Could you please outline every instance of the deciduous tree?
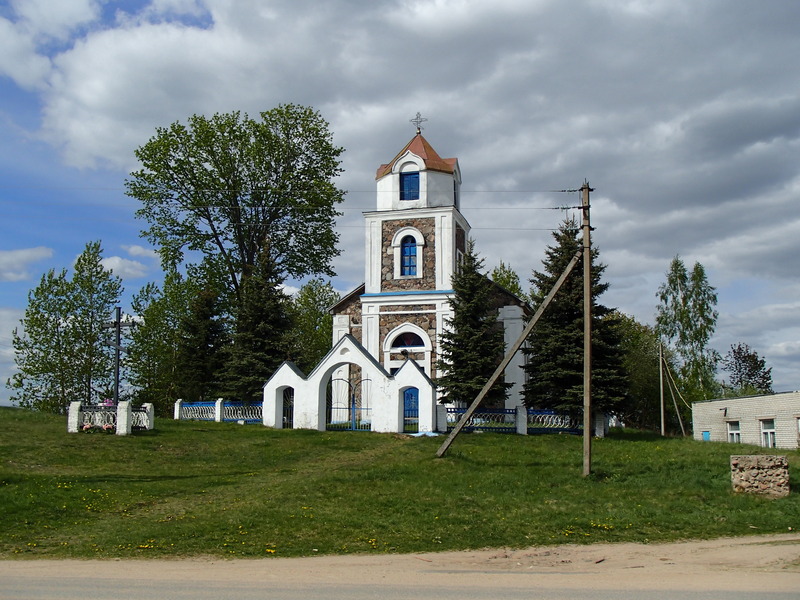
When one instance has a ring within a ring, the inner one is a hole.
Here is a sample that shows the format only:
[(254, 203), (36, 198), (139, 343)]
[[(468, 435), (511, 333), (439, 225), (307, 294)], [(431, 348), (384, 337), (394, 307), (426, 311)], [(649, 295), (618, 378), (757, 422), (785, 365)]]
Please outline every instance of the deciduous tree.
[(312, 108), (289, 104), (261, 113), (260, 119), (252, 119), (238, 112), (190, 117), (187, 124), (176, 122), (166, 128), (158, 128), (154, 137), (135, 152), (143, 168), (132, 173), (126, 182), (127, 194), (142, 202), (137, 216), (147, 221), (149, 226), (143, 233), (157, 248), (165, 266), (174, 266), (199, 254), (209, 267), (224, 276), (225, 291), (233, 296), (237, 305), (241, 299), (242, 275), (254, 266), (260, 253), (267, 252), (279, 280), (321, 273), (332, 274), (330, 262), (338, 254), (334, 220), (344, 192), (336, 187), (333, 179), (341, 173), (339, 157), (343, 149), (334, 145), (328, 123)]
[(308, 372), (315, 367), (331, 348), (332, 344), (332, 326), (333, 318), (329, 309), (341, 298), (330, 282), (326, 282), (319, 278), (313, 278), (306, 282), (292, 299), (291, 305), (292, 325), (292, 356), (294, 361), (303, 371)]
[(39, 285), (29, 293), (27, 306), (21, 329), (15, 329), (12, 334), (17, 371), (6, 383), (13, 391), (11, 399), (21, 407), (64, 414), (69, 403), (75, 401), (90, 403), (98, 399), (98, 395), (111, 389), (113, 378), (113, 350), (109, 344), (110, 340), (108, 325), (114, 307), (122, 291), (121, 280), (102, 267), (102, 250), (100, 242), (89, 242), (75, 263), (71, 279), (65, 269), (57, 273), (52, 269), (42, 277)]
[(773, 392), (772, 385), (771, 367), (766, 367), (766, 360), (760, 356), (745, 343), (733, 344), (721, 362), (722, 368), (730, 374), (730, 387), (724, 385), (726, 395), (733, 395), (738, 396), (758, 394), (767, 394)]
[(680, 361), (679, 372), (681, 391), (687, 402), (709, 399), (719, 391), (714, 377), (719, 354), (707, 345), (714, 332), (718, 313), (716, 309), (717, 297), (715, 289), (708, 281), (704, 267), (697, 261), (689, 274), (681, 258), (677, 255), (672, 261), (665, 281), (659, 288), (657, 293), (660, 303), (657, 308), (656, 329), (674, 348)]
[(507, 265), (501, 261), (498, 267), (494, 268), (490, 276), (493, 281), (519, 298), (527, 302), (528, 300), (527, 296), (523, 290), (519, 276), (510, 265)]
[(134, 388), (134, 395), (138, 401), (152, 403), (159, 416), (170, 416), (174, 402), (178, 399), (179, 379), (181, 375), (178, 370), (177, 355), (179, 345), (181, 323), (187, 319), (190, 301), (198, 291), (191, 278), (185, 278), (175, 270), (170, 270), (165, 276), (162, 288), (153, 283), (149, 283), (133, 297), (132, 306), (135, 315), (129, 335), (128, 351), (124, 358), (129, 382)]

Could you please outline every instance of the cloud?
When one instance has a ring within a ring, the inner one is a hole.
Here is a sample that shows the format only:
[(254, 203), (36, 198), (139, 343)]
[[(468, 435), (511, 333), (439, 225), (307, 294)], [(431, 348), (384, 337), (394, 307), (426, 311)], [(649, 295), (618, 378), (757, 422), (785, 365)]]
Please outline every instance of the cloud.
[(46, 57), (37, 54), (34, 41), (31, 36), (20, 31), (8, 19), (0, 18), (0, 75), (5, 75), (11, 78), (21, 87), (27, 90), (42, 89), (50, 70), (50, 60)]
[(150, 248), (146, 248), (142, 246), (138, 245), (123, 245), (122, 247), (130, 256), (146, 258), (155, 260), (159, 260), (159, 255), (154, 249)]
[(111, 271), (115, 275), (123, 279), (136, 278), (141, 278), (146, 276), (148, 272), (148, 268), (140, 262), (115, 256), (101, 259), (101, 263), (105, 269)]
[(6, 251), (0, 250), (0, 281), (21, 281), (28, 280), (31, 276), (27, 269), (29, 264), (40, 261), (53, 256), (53, 249), (41, 246), (39, 247)]

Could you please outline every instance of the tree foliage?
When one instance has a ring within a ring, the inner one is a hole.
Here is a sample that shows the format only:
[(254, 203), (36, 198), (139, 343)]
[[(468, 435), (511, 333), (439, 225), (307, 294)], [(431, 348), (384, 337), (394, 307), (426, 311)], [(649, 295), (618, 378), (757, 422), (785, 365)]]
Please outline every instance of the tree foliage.
[(190, 298), (187, 312), (182, 319), (179, 326), (176, 353), (176, 368), (179, 384), (178, 393), (180, 398), (189, 401), (208, 401), (220, 396), (222, 392), (221, 378), (225, 361), (225, 354), (230, 337), (227, 323), (222, 313), (219, 291), (206, 281)]
[(12, 400), (22, 407), (64, 414), (69, 403), (75, 401), (90, 403), (97, 400), (99, 395), (109, 393), (113, 380), (113, 350), (109, 344), (110, 339), (108, 325), (114, 306), (119, 300), (122, 289), (121, 280), (102, 267), (102, 250), (100, 242), (90, 242), (76, 260), (71, 280), (64, 269), (57, 273), (52, 269), (43, 276), (38, 286), (30, 291), (21, 331), (17, 327), (12, 334), (17, 371), (6, 383), (13, 390)]
[(490, 276), (493, 281), (519, 298), (527, 302), (528, 300), (527, 296), (523, 290), (519, 276), (510, 265), (506, 265), (502, 260), (499, 265), (493, 269)]
[(717, 298), (715, 288), (709, 283), (703, 266), (697, 261), (689, 274), (681, 258), (677, 255), (672, 261), (665, 281), (659, 288), (657, 293), (660, 303), (657, 308), (656, 329), (674, 348), (680, 360), (679, 375), (683, 395), (691, 402), (711, 398), (718, 391), (714, 377), (719, 356), (716, 351), (707, 346), (714, 332), (718, 315), (716, 308)]
[(344, 197), (332, 181), (341, 171), (339, 157), (343, 149), (333, 145), (327, 122), (311, 108), (289, 104), (261, 113), (259, 121), (235, 112), (208, 117), (196, 115), (189, 118), (186, 125), (176, 122), (166, 128), (158, 128), (154, 137), (135, 151), (143, 168), (132, 173), (126, 182), (127, 194), (142, 202), (136, 215), (150, 224), (142, 234), (159, 249), (164, 267), (172, 267), (199, 254), (212, 270), (222, 275), (228, 293), (232, 294), (236, 303), (241, 300), (242, 276), (254, 267), (259, 254), (266, 251), (279, 279), (321, 273), (332, 274), (330, 262), (338, 254), (334, 220), (337, 214), (335, 207)]
[(166, 273), (162, 289), (153, 283), (148, 284), (132, 299), (132, 308), (137, 317), (132, 323), (125, 363), (129, 383), (134, 386), (136, 399), (140, 402), (153, 403), (158, 416), (169, 416), (174, 403), (179, 397), (178, 391), (180, 375), (178, 371), (177, 352), (179, 345), (181, 323), (188, 319), (188, 306), (197, 289), (192, 278), (185, 278), (173, 269)]
[(263, 384), (289, 355), (289, 335), (291, 327), (289, 298), (283, 290), (269, 255), (265, 252), (258, 259), (255, 266), (242, 279), (242, 299), (236, 317), (232, 343), (225, 355), (224, 380), (225, 395), (234, 400), (249, 402), (260, 401), (263, 397)]
[[(440, 354), (437, 364), (437, 384), (442, 394), (442, 403), (458, 401), (468, 404), (475, 399), (502, 360), (505, 347), (503, 329), (498, 321), (497, 308), (493, 302), (492, 285), (487, 276), (481, 273), (483, 262), (476, 253), (474, 243), (470, 240), (461, 267), (453, 276), (451, 281), (454, 293), (449, 302), (453, 312), (453, 318), (447, 320), (447, 328), (440, 338)], [(502, 405), (507, 396), (510, 385), (499, 379), (485, 398), (484, 405)]]
[(303, 371), (308, 372), (315, 367), (331, 348), (332, 344), (332, 327), (333, 319), (330, 309), (341, 298), (330, 282), (326, 282), (319, 278), (313, 278), (304, 284), (292, 300), (291, 306), (292, 324), (292, 356), (294, 361)]
[[(576, 415), (583, 413), (583, 358), (584, 348), (583, 279), (582, 258), (560, 289), (528, 337), (525, 351), (527, 358), (526, 370), (525, 401), (529, 407), (554, 409)], [(598, 252), (594, 248), (591, 253), (592, 267), (591, 287), (592, 301), (592, 401), (594, 409), (614, 412), (624, 397), (625, 387), (618, 331), (610, 309), (598, 303), (597, 299), (609, 286), (600, 281), (606, 266), (597, 263)], [(565, 220), (553, 235), (556, 244), (546, 248), (542, 271), (534, 271), (532, 275), (530, 296), (533, 306), (541, 304), (582, 244), (577, 223), (573, 220)]]
[(730, 374), (730, 387), (724, 386), (726, 396), (737, 396), (773, 393), (771, 367), (767, 368), (765, 359), (761, 357), (745, 343), (733, 344), (721, 362), (722, 368)]

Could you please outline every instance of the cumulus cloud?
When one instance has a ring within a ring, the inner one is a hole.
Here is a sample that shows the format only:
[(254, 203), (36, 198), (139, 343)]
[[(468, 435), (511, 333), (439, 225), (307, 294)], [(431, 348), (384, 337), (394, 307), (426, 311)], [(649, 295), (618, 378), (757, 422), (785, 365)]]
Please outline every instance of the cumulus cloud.
[(0, 281), (21, 281), (29, 279), (31, 276), (28, 270), (30, 264), (49, 258), (53, 255), (53, 249), (41, 246), (39, 247), (6, 251), (0, 250)]
[(148, 248), (138, 245), (122, 245), (123, 249), (131, 256), (151, 259), (158, 260), (159, 256), (157, 252), (153, 248)]
[[(111, 4), (90, 0), (62, 3), (17, 0), (0, 24), (0, 69), (41, 102), (41, 135), (75, 167), (128, 171), (135, 168), (134, 149), (151, 137), (157, 128), (197, 113), (238, 110), (254, 114), (286, 101), (315, 106), (331, 123), (335, 142), (346, 148), (340, 185), (349, 191), (338, 226), (343, 254), (336, 262), (337, 287), (355, 286), (363, 280), (363, 211), (374, 209), (374, 172), (414, 135), (408, 120), (419, 110), (427, 119), (424, 135), (444, 157), (458, 156), (463, 173), (462, 206), (488, 270), (502, 261), (517, 269), (525, 286), (565, 213), (552, 208), (577, 203), (575, 198), (551, 190), (579, 187), (585, 178), (596, 189), (592, 197), (593, 236), (611, 284), (605, 303), (652, 322), (656, 290), (673, 256), (704, 263), (720, 293), (719, 343), (761, 327), (764, 348), (791, 342), (772, 316), (777, 306), (793, 304), (786, 281), (796, 279), (796, 257), (800, 251), (795, 205), (800, 183), (796, 158), (800, 149), (800, 73), (787, 57), (800, 55), (796, 26), (800, 8), (791, 2), (737, 3), (735, 11), (722, 0), (589, 0), (573, 3), (539, 0), (462, 1), (332, 0), (309, 7), (294, 1), (165, 0)], [(142, 274), (152, 252), (133, 244), (123, 247), (134, 260), (116, 258), (116, 270)], [(800, 314), (782, 313), (784, 332), (800, 327)]]
[(123, 279), (146, 277), (148, 271), (147, 267), (140, 262), (115, 256), (102, 259), (101, 263), (106, 270), (110, 271), (115, 275)]

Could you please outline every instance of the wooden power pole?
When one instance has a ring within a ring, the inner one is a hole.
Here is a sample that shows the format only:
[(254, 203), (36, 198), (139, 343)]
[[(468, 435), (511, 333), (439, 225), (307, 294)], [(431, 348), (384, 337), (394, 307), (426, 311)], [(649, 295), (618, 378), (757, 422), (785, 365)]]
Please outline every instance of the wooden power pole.
[(592, 331), (591, 324), (592, 316), (591, 267), (592, 259), (591, 255), (590, 226), (590, 192), (593, 191), (586, 180), (580, 190), (582, 194), (583, 262), (584, 298), (584, 374), (583, 421), (583, 476), (585, 477), (591, 474), (592, 456), (592, 428), (593, 422), (591, 404), (591, 377), (592, 373), (591, 356), (591, 345)]

